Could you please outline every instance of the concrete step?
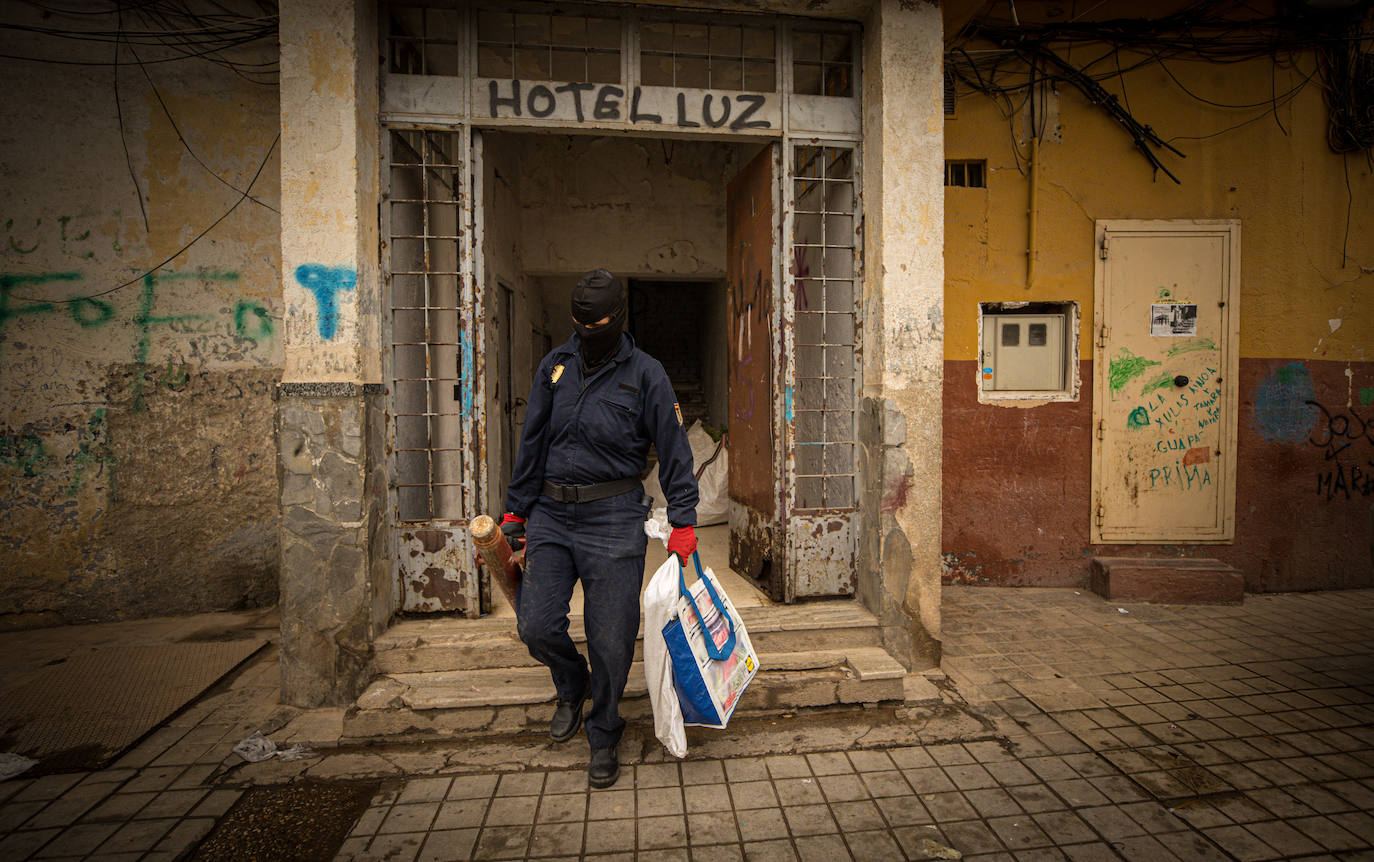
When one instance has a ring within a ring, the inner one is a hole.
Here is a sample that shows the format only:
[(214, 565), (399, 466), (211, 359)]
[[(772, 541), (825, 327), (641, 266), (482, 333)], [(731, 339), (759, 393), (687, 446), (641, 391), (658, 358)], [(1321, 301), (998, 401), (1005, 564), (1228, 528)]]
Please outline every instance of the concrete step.
[(1216, 559), (1195, 558), (1093, 557), (1090, 587), (1095, 593), (1113, 602), (1146, 602), (1166, 604), (1241, 604), (1244, 596), (1244, 579), (1240, 571)]
[[(422, 740), (545, 731), (554, 709), (555, 692), (545, 667), (514, 667), (387, 674), (372, 683), (344, 719), (343, 738), (350, 742)], [(910, 685), (904, 667), (878, 646), (779, 653), (759, 653), (760, 670), (739, 703), (737, 714), (770, 713), (817, 706), (903, 702)], [(633, 663), (620, 711), (626, 719), (646, 718), (652, 715), (641, 661)]]
[[(378, 673), (393, 674), (538, 666), (516, 634), (513, 618), (468, 620), (448, 618), (406, 619), (391, 626), (374, 644), (374, 662)], [(852, 600), (790, 606), (748, 607), (738, 609), (757, 652), (763, 654), (805, 651), (815, 644), (819, 632), (827, 649), (842, 650), (880, 646), (881, 639), (876, 617)], [(570, 633), (576, 643), (585, 643), (585, 631), (581, 615), (571, 619)], [(642, 660), (642, 630), (635, 657)]]

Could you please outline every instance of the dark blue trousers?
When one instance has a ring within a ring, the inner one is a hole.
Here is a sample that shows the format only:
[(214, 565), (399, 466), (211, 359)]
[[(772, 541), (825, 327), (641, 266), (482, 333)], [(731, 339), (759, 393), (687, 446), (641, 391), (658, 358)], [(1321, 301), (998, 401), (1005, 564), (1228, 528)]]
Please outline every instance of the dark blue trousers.
[[(517, 602), (518, 633), (533, 657), (550, 668), (559, 699), (573, 701), (589, 690), (592, 704), (584, 725), (592, 748), (615, 747), (625, 727), (618, 708), (633, 657), (640, 616), (640, 596), (647, 540), (642, 526), (649, 510), (639, 490), (589, 503), (560, 503), (541, 496), (526, 523), (526, 565)], [(576, 581), (583, 582), (584, 614), (590, 669), (568, 634), (570, 600)]]

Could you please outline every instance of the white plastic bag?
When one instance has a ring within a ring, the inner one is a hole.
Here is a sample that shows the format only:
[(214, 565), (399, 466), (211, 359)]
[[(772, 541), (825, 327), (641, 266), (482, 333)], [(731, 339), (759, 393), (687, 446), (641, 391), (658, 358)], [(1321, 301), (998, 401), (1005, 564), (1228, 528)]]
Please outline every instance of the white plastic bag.
[[(696, 511), (698, 528), (728, 522), (728, 453), (725, 439), (718, 443), (714, 441), (698, 419), (686, 432), (694, 461), (694, 472), (698, 481), (699, 499)], [(652, 497), (654, 508), (666, 507), (667, 501), (658, 479), (658, 471), (654, 468), (644, 482), (647, 493)]]
[(662, 632), (677, 604), (679, 596), (679, 573), (677, 556), (670, 554), (667, 559), (654, 573), (643, 593), (644, 639), (644, 669), (655, 722), (655, 734), (671, 755), (680, 758), (686, 757), (687, 747), (682, 714), (673, 681), (671, 662)]

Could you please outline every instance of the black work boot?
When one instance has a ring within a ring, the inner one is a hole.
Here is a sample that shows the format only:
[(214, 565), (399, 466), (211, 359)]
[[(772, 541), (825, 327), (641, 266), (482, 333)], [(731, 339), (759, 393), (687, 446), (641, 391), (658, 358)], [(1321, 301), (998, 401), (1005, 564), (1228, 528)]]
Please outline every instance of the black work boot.
[(585, 691), (580, 697), (573, 701), (567, 701), (560, 699), (550, 725), (550, 737), (555, 742), (565, 742), (573, 737), (581, 727), (583, 706), (587, 696)]
[(619, 768), (617, 750), (614, 746), (607, 748), (592, 748), (588, 771), (588, 778), (590, 786), (594, 788), (607, 788), (613, 786), (619, 778)]

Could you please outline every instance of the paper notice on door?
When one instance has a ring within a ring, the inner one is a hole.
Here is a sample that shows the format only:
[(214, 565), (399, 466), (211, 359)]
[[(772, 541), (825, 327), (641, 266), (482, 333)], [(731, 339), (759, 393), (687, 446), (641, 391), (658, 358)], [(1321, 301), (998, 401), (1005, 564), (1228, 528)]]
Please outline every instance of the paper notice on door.
[(1195, 337), (1197, 333), (1197, 304), (1166, 303), (1164, 304), (1151, 304), (1150, 336), (1155, 337)]

